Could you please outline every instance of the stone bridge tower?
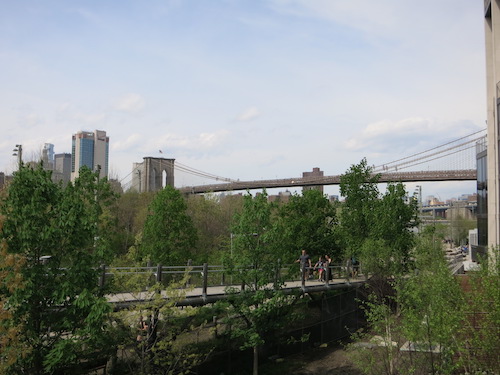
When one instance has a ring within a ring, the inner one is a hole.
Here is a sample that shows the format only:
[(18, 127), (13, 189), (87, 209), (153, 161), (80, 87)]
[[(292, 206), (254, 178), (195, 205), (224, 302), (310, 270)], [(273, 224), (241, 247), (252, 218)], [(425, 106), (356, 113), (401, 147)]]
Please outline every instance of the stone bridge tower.
[(174, 187), (174, 165), (175, 159), (171, 159), (152, 157), (144, 157), (142, 163), (134, 163), (134, 171), (132, 181), (132, 189), (141, 192), (154, 192), (159, 190), (168, 185)]

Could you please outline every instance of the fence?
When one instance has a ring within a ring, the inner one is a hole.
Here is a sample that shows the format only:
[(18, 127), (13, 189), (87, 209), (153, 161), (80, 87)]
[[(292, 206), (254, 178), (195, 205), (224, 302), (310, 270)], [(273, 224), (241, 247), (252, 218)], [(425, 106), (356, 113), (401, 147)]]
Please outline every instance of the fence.
[[(201, 294), (206, 295), (210, 287), (220, 287), (235, 286), (244, 289), (245, 285), (242, 271), (250, 269), (238, 266), (230, 270), (221, 265), (210, 265), (206, 263), (202, 265), (192, 265), (190, 261), (184, 266), (166, 266), (159, 264), (155, 266), (133, 267), (119, 267), (102, 265), (100, 269), (99, 286), (105, 288), (110, 293), (119, 293), (130, 292), (131, 288), (135, 290), (147, 291), (151, 287), (158, 283), (164, 286), (169, 285), (180, 288), (201, 288)], [(278, 280), (282, 280), (286, 283), (293, 282), (299, 282), (303, 288), (311, 281), (311, 277), (317, 269), (313, 267), (305, 267), (300, 273), (298, 264), (282, 265), (278, 262), (273, 275), (269, 275), (269, 283), (273, 283)], [(323, 269), (323, 283), (327, 285), (333, 283), (346, 282), (362, 275), (360, 266), (355, 266), (336, 264), (331, 264)]]

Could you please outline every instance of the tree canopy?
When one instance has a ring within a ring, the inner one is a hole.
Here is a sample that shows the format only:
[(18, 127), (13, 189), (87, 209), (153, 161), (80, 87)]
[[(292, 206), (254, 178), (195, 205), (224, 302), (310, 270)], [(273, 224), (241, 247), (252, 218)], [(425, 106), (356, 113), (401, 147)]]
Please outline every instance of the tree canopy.
[(192, 222), (191, 218), (187, 213), (187, 205), (185, 200), (179, 191), (170, 186), (167, 186), (157, 193), (148, 208), (148, 215), (145, 221), (143, 232), (143, 237), (141, 247), (141, 255), (146, 258), (154, 262), (169, 265), (185, 264), (189, 258), (197, 239), (197, 234)]
[[(0, 210), (5, 219), (1, 233), (7, 255), (0, 260), (0, 269), (5, 276), (1, 282), (0, 289), (3, 304), (10, 314), (2, 316), (1, 327), (17, 328), (19, 335), (19, 343), (26, 351), (5, 372), (12, 373), (27, 372), (37, 374), (47, 373), (73, 365), (96, 350), (102, 350), (107, 344), (108, 339), (105, 332), (106, 318), (110, 308), (103, 296), (103, 292), (98, 285), (98, 267), (105, 257), (105, 233), (101, 232), (102, 198), (110, 198), (104, 181), (99, 181), (97, 175), (84, 168), (75, 184), (70, 184), (65, 188), (51, 181), (50, 173), (39, 168), (35, 170), (22, 165), (16, 173), (6, 195), (0, 205)], [(9, 261), (15, 255), (23, 260), (22, 266), (14, 267)]]

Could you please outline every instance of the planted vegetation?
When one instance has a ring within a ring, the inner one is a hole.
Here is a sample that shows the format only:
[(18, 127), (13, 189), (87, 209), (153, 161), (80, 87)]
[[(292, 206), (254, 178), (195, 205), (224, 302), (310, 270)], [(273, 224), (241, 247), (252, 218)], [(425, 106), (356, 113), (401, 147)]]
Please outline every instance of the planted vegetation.
[[(309, 340), (309, 336), (292, 334), (293, 327), (305, 318), (307, 297), (301, 294), (284, 294), (283, 287), (287, 274), (281, 271), (282, 265), (293, 264), (303, 248), (315, 259), (328, 254), (334, 262), (356, 261), (370, 278), (364, 310), (368, 325), (354, 336), (349, 350), (360, 371), (367, 374), (451, 374), (455, 372), (494, 371), (499, 362), (499, 261), (493, 262), (468, 280), (468, 293), (464, 293), (444, 262), (439, 226), (426, 228), (417, 236), (417, 200), (409, 196), (401, 183), (389, 184), (384, 192), (379, 192), (377, 175), (372, 175), (365, 159), (341, 176), (340, 189), (344, 202), (334, 202), (315, 189), (292, 195), (288, 202), (270, 202), (266, 193), (225, 196), (184, 196), (170, 186), (155, 194), (130, 192), (115, 194), (107, 182), (88, 170), (82, 169), (78, 180), (64, 187), (51, 181), (49, 172), (22, 166), (7, 189), (2, 192), (1, 210), (0, 307), (0, 373), (13, 374), (76, 373), (105, 366), (113, 373), (166, 374), (188, 373), (194, 369), (200, 372), (224, 356), (236, 356), (235, 352), (251, 353), (252, 362), (243, 362), (239, 372), (226, 366), (223, 371), (258, 374), (266, 348), (277, 343), (295, 345)], [(178, 266), (189, 271), (188, 260), (193, 266), (206, 263), (224, 266), (226, 276), (245, 289), (227, 287), (227, 300), (203, 307), (179, 307), (195, 277), (187, 273), (168, 279), (158, 279), (153, 268), (134, 276), (117, 274), (99, 285), (103, 264), (113, 267)], [(148, 293), (147, 303), (131, 304), (117, 313), (107, 301), (106, 294), (125, 290), (138, 297)], [(171, 296), (168, 300), (161, 298), (160, 290)], [(298, 274), (298, 264), (289, 271)]]

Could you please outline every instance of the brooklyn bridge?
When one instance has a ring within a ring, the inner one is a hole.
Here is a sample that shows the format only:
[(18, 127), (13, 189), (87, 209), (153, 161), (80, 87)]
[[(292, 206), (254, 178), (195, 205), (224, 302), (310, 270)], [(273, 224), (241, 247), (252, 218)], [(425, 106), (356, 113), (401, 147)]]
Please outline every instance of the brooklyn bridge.
[[(476, 181), (476, 155), (486, 149), (486, 128), (471, 134), (450, 141), (427, 150), (403, 157), (394, 161), (375, 166), (371, 166), (373, 175), (379, 175), (380, 183), (393, 182), (422, 182), (445, 181)], [(153, 159), (156, 164), (147, 168), (147, 175), (142, 176), (142, 185), (147, 187), (145, 191), (154, 191), (168, 184), (173, 184), (173, 174), (178, 175), (183, 174), (201, 178), (207, 182), (199, 185), (177, 187), (184, 193), (199, 194), (213, 192), (238, 191), (267, 188), (296, 188), (312, 186), (338, 185), (340, 181), (340, 175), (323, 176), (310, 173), (306, 176), (277, 179), (252, 180), (242, 181), (238, 179), (223, 177), (198, 170), (194, 168), (184, 165), (173, 159), (154, 158), (143, 158), (149, 162)], [(141, 191), (141, 179), (133, 178), (129, 187)], [(133, 177), (142, 175), (140, 170), (133, 170), (131, 173)]]

